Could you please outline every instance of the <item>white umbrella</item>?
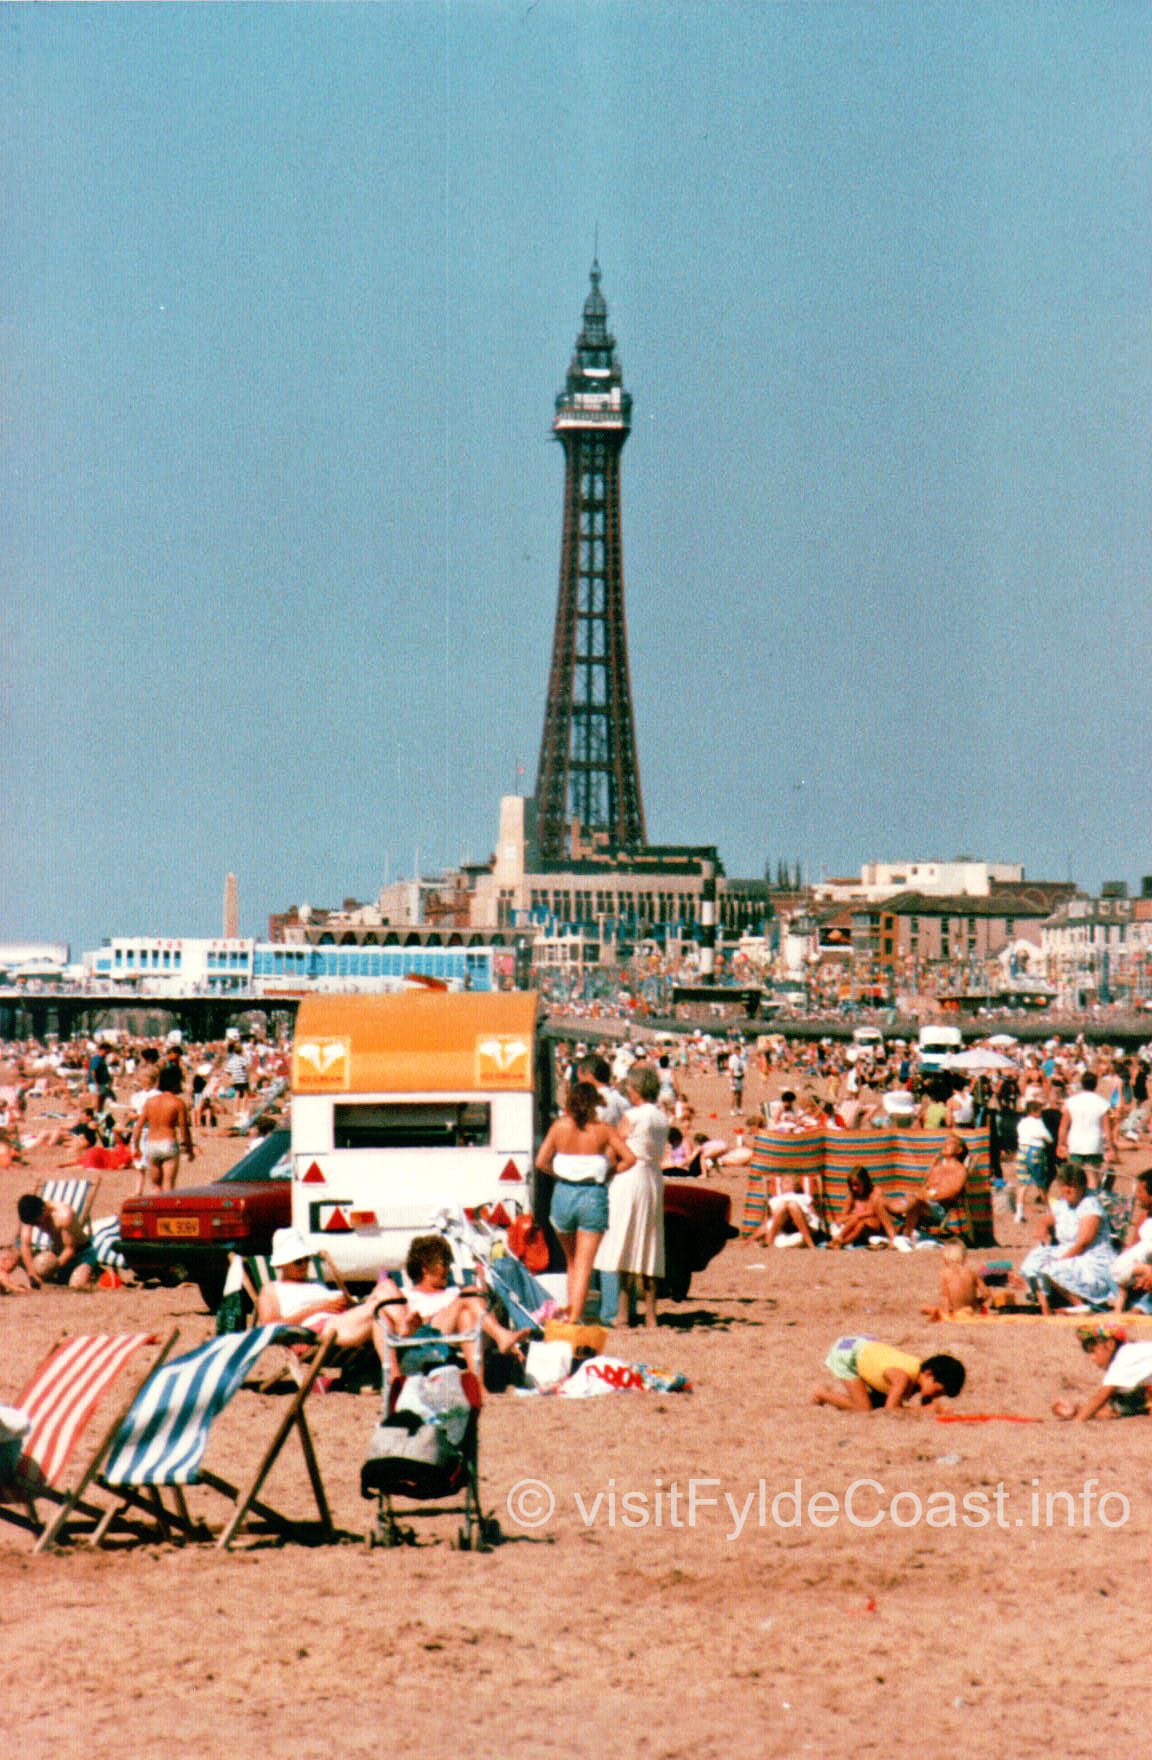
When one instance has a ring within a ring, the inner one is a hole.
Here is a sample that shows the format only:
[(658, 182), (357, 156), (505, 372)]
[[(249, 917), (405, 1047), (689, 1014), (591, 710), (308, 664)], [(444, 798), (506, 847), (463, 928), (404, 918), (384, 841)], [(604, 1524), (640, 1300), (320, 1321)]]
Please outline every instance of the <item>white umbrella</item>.
[(999, 1033), (989, 1037), (987, 1044), (992, 1047), (1004, 1048), (1017, 1046), (1018, 1042), (1014, 1036), (1006, 1033)]
[(1016, 1069), (1017, 1065), (1009, 1058), (988, 1048), (977, 1047), (970, 1050), (950, 1055), (943, 1060), (942, 1066), (946, 1069), (972, 1072)]

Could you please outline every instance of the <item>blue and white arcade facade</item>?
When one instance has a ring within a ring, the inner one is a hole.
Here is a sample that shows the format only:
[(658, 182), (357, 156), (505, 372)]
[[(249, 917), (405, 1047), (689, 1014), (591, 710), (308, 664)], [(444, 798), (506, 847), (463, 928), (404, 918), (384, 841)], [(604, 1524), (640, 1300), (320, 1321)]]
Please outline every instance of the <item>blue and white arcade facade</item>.
[(94, 986), (152, 996), (245, 994), (272, 997), (316, 990), (388, 991), (419, 977), (431, 979), (455, 989), (486, 991), (498, 988), (497, 954), (507, 954), (488, 945), (447, 946), (424, 943), (400, 946), (263, 943), (248, 938), (135, 937), (115, 937), (83, 957), (84, 978)]

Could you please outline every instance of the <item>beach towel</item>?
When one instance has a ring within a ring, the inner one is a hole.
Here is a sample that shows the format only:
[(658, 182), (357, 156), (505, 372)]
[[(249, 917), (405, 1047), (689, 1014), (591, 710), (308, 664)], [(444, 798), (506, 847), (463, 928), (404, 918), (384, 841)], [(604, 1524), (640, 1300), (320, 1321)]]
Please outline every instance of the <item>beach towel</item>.
[(108, 1171), (120, 1170), (133, 1164), (133, 1154), (131, 1148), (123, 1143), (110, 1148), (97, 1145), (84, 1151), (74, 1164), (89, 1170)]
[(1021, 1424), (1044, 1423), (1043, 1417), (1010, 1413), (961, 1413), (938, 1411), (935, 1418), (938, 1423), (969, 1423), (1006, 1422)]

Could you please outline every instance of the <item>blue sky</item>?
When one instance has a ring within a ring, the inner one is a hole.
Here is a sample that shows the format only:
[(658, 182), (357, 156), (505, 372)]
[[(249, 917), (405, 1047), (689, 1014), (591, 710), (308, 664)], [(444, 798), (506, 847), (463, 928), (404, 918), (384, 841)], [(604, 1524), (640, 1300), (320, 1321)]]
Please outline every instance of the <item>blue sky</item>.
[(261, 933), (269, 909), (373, 895), (383, 879), (490, 853), (500, 793), (535, 780), (558, 574), (563, 457), (548, 427), (578, 326), (595, 233), (635, 422), (623, 463), (625, 576), (642, 788), (653, 841), (717, 843), (730, 874), (801, 857), (808, 872), (850, 872), (869, 859), (986, 856), (1088, 883), (1152, 871), (1143, 770), (1149, 745), (1147, 585), (1152, 544), (1152, 9), (1135, 5), (519, 3), (8, 8), (0, 16), (0, 465), (5, 755), (3, 939), (218, 931), (225, 871), (239, 875), (242, 928)]

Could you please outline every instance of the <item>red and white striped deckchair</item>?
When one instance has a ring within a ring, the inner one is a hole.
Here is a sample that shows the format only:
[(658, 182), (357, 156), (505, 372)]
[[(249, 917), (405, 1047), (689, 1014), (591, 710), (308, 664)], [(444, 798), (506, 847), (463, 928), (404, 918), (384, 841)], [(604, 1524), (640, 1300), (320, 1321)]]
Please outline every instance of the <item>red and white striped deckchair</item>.
[[(143, 1345), (157, 1342), (153, 1334), (82, 1335), (60, 1341), (30, 1378), (15, 1404), (30, 1422), (18, 1460), (7, 1479), (0, 1483), (0, 1517), (37, 1534), (36, 1552), (50, 1548), (78, 1512), (90, 1522), (100, 1520), (105, 1512), (80, 1500), (101, 1465), (123, 1416), (136, 1395), (117, 1413), (75, 1490), (63, 1494), (58, 1486), (74, 1451), (100, 1400)], [(51, 1501), (59, 1506), (49, 1522), (42, 1521), (36, 1508), (37, 1500)], [(177, 1340), (178, 1332), (171, 1332), (154, 1367), (158, 1367)]]
[[(264, 1351), (271, 1346), (300, 1341), (315, 1343), (315, 1335), (298, 1327), (274, 1324), (257, 1327), (245, 1333), (218, 1335), (155, 1371), (141, 1388), (111, 1439), (98, 1484), (119, 1496), (119, 1505), (109, 1509), (90, 1539), (97, 1546), (129, 1507), (149, 1514), (156, 1522), (156, 1538), (184, 1540), (207, 1537), (207, 1526), (191, 1519), (182, 1489), (187, 1485), (204, 1485), (231, 1500), (237, 1507), (216, 1543), (226, 1549), (252, 1511), (281, 1538), (300, 1538), (311, 1524), (286, 1517), (257, 1496), (291, 1429), (298, 1432), (324, 1538), (336, 1537), (303, 1405), (331, 1346), (331, 1338), (323, 1338), (245, 1492), (202, 1465), (212, 1425)], [(161, 1496), (165, 1487), (171, 1491), (171, 1506), (166, 1506)]]

